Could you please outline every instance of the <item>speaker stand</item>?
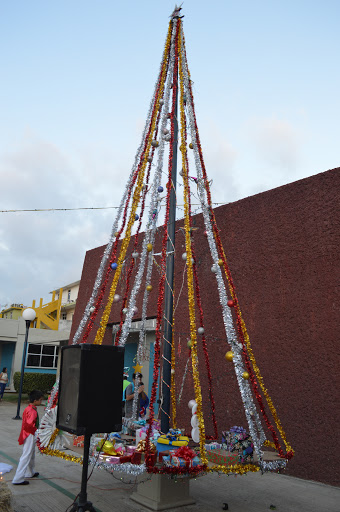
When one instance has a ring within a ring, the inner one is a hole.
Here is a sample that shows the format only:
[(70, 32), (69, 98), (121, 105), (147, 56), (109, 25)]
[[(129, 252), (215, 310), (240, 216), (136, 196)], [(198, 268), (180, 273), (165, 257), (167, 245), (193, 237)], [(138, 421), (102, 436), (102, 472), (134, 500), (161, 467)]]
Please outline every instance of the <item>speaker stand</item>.
[(82, 473), (81, 490), (79, 496), (78, 502), (74, 503), (72, 507), (70, 512), (83, 512), (87, 511), (92, 512), (96, 512), (96, 511), (91, 502), (87, 501), (87, 485), (88, 471), (89, 451), (91, 435), (86, 429), (84, 437), (84, 449), (83, 464)]

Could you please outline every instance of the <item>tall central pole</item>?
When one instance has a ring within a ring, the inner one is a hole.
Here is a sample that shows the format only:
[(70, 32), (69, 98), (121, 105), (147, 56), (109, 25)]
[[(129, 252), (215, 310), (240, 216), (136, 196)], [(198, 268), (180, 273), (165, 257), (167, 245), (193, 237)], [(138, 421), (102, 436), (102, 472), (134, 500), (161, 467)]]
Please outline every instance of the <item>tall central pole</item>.
[(161, 413), (161, 431), (166, 434), (169, 430), (170, 408), (171, 367), (172, 336), (173, 318), (173, 304), (175, 241), (176, 201), (177, 154), (178, 138), (178, 118), (177, 114), (178, 110), (178, 55), (176, 50), (173, 78), (173, 92), (174, 96), (172, 117), (173, 127), (172, 157), (171, 185), (169, 209), (169, 218), (167, 226), (168, 231), (166, 269), (166, 277), (164, 303), (164, 335), (163, 358), (162, 404)]

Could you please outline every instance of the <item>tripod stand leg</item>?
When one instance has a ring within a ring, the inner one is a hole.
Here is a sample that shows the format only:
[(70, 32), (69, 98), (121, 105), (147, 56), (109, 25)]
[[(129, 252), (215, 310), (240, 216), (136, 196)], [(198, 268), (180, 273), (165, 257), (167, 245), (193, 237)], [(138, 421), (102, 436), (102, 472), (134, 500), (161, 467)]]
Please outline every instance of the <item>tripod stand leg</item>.
[(88, 470), (89, 450), (91, 434), (86, 431), (84, 438), (84, 452), (82, 474), (81, 489), (78, 500), (72, 507), (71, 512), (96, 512), (95, 508), (93, 507), (91, 502), (87, 501), (87, 486)]

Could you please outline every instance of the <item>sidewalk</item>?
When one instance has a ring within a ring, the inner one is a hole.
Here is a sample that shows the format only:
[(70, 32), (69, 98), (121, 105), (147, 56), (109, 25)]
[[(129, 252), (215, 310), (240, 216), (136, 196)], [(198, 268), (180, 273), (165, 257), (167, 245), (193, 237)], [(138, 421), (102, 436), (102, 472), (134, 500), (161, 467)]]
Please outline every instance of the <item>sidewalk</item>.
[[(210, 512), (221, 511), (225, 502), (230, 512), (262, 512), (273, 510), (280, 512), (340, 512), (340, 488), (271, 473), (263, 475), (257, 473), (238, 477), (212, 474), (191, 481), (191, 494), (197, 504), (168, 511), (199, 512)], [(0, 462), (12, 464), (13, 470), (3, 476), (13, 495), (13, 507), (16, 512), (65, 512), (80, 490), (82, 466), (72, 463), (66, 462), (59, 458), (39, 455), (37, 450), (36, 469), (40, 474), (39, 478), (30, 480), (30, 486), (14, 486), (10, 483), (14, 475), (22, 450), (17, 441), (21, 426), (21, 421), (12, 420), (16, 413), (16, 405), (0, 402)], [(136, 490), (136, 478), (121, 474), (111, 475), (104, 471), (95, 469), (88, 483), (88, 497), (98, 512), (140, 512), (148, 510), (130, 499), (130, 495)], [(143, 475), (141, 479), (148, 479), (149, 475)], [(43, 407), (38, 414), (42, 417)], [(22, 404), (21, 413), (26, 405)]]

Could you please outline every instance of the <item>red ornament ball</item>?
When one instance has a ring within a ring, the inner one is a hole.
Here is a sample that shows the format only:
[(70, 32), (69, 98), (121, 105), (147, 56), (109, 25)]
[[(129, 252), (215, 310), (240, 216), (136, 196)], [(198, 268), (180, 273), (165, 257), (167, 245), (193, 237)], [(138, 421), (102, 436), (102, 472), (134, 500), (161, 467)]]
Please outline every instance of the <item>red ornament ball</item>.
[(235, 306), (234, 301), (232, 300), (228, 300), (227, 305), (231, 308)]

